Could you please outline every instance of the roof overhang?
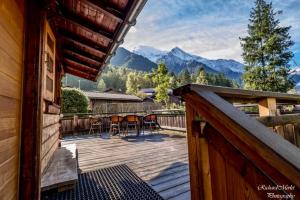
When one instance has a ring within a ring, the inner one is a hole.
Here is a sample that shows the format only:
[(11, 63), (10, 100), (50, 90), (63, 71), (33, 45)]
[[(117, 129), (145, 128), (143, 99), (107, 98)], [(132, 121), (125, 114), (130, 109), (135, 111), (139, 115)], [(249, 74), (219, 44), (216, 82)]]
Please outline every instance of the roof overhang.
[(95, 81), (104, 69), (109, 63), (111, 58), (115, 53), (117, 49), (123, 42), (126, 35), (129, 30), (136, 22), (136, 18), (148, 0), (51, 0), (47, 7), (47, 16), (51, 26), (56, 36), (59, 58), (64, 67), (65, 72), (76, 76)]

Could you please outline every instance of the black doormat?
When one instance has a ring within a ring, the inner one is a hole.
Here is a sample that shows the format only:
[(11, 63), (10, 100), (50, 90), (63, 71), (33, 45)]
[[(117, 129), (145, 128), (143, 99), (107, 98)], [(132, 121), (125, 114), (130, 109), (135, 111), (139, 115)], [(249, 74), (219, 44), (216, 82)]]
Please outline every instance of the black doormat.
[(45, 200), (124, 200), (163, 200), (163, 198), (158, 194), (149, 186), (132, 171), (127, 165), (120, 165), (111, 167), (85, 173), (79, 174), (79, 179), (74, 189), (61, 192), (50, 191), (42, 193), (42, 199)]

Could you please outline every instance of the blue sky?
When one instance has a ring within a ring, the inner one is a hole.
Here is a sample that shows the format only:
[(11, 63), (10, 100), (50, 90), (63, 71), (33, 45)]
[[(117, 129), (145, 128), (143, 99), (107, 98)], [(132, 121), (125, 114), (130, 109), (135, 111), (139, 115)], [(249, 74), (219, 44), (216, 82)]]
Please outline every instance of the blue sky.
[[(177, 46), (188, 52), (208, 58), (213, 59), (224, 58), (242, 61), (241, 55), (242, 51), (240, 45), (239, 37), (247, 36), (247, 27), (250, 11), (254, 4), (254, 0), (149, 0), (137, 20), (137, 24), (132, 28), (126, 37), (123, 46), (131, 50), (140, 45), (152, 46), (161, 50), (169, 50)], [(282, 26), (292, 26), (290, 33), (295, 44), (291, 50), (295, 53), (296, 61), (300, 67), (300, 0), (272, 0), (275, 10), (282, 10), (283, 14), (279, 17)]]

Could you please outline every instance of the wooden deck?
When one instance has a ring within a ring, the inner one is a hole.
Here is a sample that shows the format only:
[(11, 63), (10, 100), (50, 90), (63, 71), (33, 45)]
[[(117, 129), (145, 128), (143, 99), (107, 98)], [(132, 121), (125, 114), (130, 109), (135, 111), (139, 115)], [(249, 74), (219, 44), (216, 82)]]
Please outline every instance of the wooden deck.
[(143, 135), (139, 137), (130, 137), (126, 139), (115, 137), (110, 138), (104, 135), (101, 139), (99, 136), (75, 136), (67, 138), (62, 142), (65, 144), (72, 143), (76, 143), (78, 151), (79, 168), (82, 172), (91, 171), (96, 169), (103, 168), (120, 164), (126, 164), (140, 177), (145, 181), (165, 199), (178, 200), (185, 200), (190, 199), (190, 189), (188, 165), (187, 144), (186, 139), (183, 133), (175, 134), (170, 134), (148, 135)]

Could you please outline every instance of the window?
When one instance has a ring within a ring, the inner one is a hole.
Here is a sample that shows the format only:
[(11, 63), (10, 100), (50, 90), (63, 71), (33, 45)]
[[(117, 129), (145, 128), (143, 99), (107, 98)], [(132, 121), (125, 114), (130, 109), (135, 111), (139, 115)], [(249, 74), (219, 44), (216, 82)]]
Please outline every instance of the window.
[(44, 99), (50, 101), (54, 102), (55, 86), (55, 38), (51, 29), (50, 25), (46, 21), (45, 30), (45, 35), (44, 39), (45, 41), (44, 52), (45, 62), (43, 66), (43, 70), (44, 78), (43, 77), (44, 82), (43, 95)]

